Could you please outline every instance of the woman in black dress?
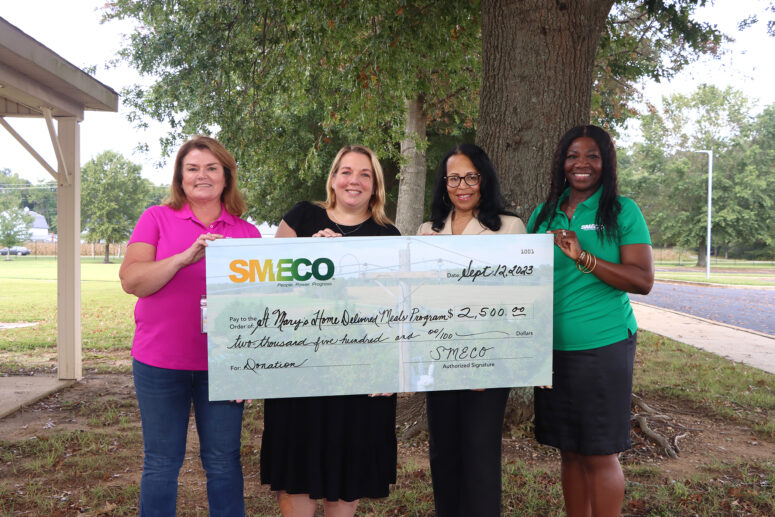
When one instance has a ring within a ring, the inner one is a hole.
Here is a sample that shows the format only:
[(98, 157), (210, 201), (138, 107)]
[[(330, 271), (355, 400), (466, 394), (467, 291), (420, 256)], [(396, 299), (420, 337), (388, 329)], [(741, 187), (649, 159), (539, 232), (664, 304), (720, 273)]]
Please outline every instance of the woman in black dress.
[[(326, 517), (353, 516), (361, 497), (378, 498), (388, 496), (390, 484), (396, 481), (397, 444), (395, 433), (396, 396), (350, 395), (266, 400), (261, 451), (261, 481), (277, 493), (281, 514), (287, 517), (313, 516), (321, 498)], [(333, 162), (327, 182), (327, 200), (319, 203), (300, 202), (283, 217), (275, 237), (324, 237), (400, 235), (384, 212), (385, 196), (383, 173), (377, 157), (370, 149), (360, 146), (348, 146), (341, 149)]]

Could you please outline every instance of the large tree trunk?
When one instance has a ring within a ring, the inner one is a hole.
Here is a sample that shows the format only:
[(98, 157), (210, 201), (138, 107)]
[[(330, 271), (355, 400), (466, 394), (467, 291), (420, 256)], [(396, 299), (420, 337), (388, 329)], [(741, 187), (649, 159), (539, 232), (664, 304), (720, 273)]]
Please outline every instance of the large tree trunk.
[(403, 235), (414, 235), (422, 222), (424, 205), (426, 170), (426, 158), (424, 150), (418, 149), (417, 144), (426, 140), (427, 116), (424, 110), (424, 101), (422, 93), (413, 99), (406, 101), (407, 119), (405, 130), (405, 137), (401, 144), (401, 152), (404, 162), (400, 174), (399, 189), (396, 218), (396, 225)]
[(548, 190), (550, 164), (554, 148), (561, 135), (571, 127), (589, 122), (594, 59), (604, 24), (614, 0), (482, 0), (482, 82), (477, 141), (489, 154), (497, 170), (508, 206), (526, 221), (532, 211), (545, 197)]
[[(601, 32), (614, 0), (482, 0), (482, 82), (477, 139), (477, 143), (487, 151), (497, 170), (508, 206), (526, 221), (534, 208), (545, 199), (548, 189), (552, 154), (561, 135), (572, 127), (589, 121), (594, 60)], [(528, 419), (532, 416), (532, 388), (523, 388), (512, 392), (507, 411), (513, 426), (519, 418)]]

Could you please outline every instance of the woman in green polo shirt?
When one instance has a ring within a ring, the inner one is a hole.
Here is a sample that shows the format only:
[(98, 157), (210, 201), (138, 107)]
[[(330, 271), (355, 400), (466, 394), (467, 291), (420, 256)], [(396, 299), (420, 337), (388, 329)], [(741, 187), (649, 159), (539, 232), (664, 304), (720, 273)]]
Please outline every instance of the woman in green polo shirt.
[(554, 234), (554, 326), (553, 385), (551, 389), (535, 389), (535, 430), (537, 441), (560, 449), (563, 492), (568, 517), (620, 515), (626, 483), (616, 454), (630, 447), (630, 407), (637, 326), (627, 293), (647, 294), (653, 285), (654, 273), (650, 236), (644, 219), (637, 205), (628, 198), (618, 195), (615, 147), (608, 133), (596, 126), (576, 126), (564, 135), (557, 146), (552, 163), (550, 191), (545, 202), (534, 211), (528, 222), (528, 232)]

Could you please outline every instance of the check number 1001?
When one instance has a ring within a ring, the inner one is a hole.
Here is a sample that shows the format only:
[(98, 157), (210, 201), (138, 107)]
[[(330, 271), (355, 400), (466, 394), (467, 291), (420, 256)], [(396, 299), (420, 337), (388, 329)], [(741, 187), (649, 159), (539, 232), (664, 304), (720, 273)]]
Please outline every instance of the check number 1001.
[(473, 306), (475, 307), (466, 306), (460, 307), (456, 309), (456, 317), (469, 319), (490, 318), (521, 317), (527, 315), (525, 306), (512, 305), (510, 306)]

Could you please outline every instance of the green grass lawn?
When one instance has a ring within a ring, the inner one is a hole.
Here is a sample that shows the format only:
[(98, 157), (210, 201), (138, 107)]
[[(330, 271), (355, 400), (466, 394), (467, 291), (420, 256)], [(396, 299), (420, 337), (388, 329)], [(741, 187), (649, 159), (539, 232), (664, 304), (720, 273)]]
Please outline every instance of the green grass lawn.
[[(122, 482), (113, 475), (129, 465), (137, 465), (142, 446), (134, 401), (86, 400), (74, 402), (74, 410), (89, 417), (89, 430), (60, 430), (34, 440), (0, 440), (0, 514), (68, 515), (71, 507), (62, 498), (62, 486), (69, 486), (80, 505), (115, 515), (136, 515), (137, 484)], [(644, 331), (639, 336), (633, 391), (648, 400), (674, 401), (691, 407), (699, 414), (750, 429), (761, 441), (775, 441), (775, 376)], [(626, 515), (775, 515), (775, 461), (746, 459), (724, 464), (709, 456), (698, 465), (695, 475), (672, 480), (656, 464), (637, 462), (624, 464), (627, 480)], [(56, 357), (56, 261), (20, 258), (0, 262), (0, 322), (38, 322), (34, 327), (0, 330), (1, 374), (16, 373), (15, 369), (30, 371), (29, 360)], [(134, 297), (123, 293), (118, 280), (118, 264), (101, 264), (99, 259), (81, 262), (84, 370), (127, 373), (127, 366), (116, 366), (112, 358), (128, 359), (133, 331)], [(512, 460), (504, 463), (504, 513), (510, 515), (564, 515), (559, 474), (528, 462)], [(359, 515), (432, 515), (433, 499), (429, 471), (410, 462), (400, 464), (398, 482), (388, 499), (362, 502)], [(247, 410), (243, 427), (243, 463), (246, 474), (254, 475), (246, 481), (254, 485), (258, 464), (257, 440), (263, 427), (260, 409)], [(277, 510), (273, 498), (256, 486), (247, 492), (247, 506), (251, 515), (267, 515)], [(181, 487), (182, 515), (200, 515), (196, 505), (203, 501), (202, 489), (185, 483)]]
[(711, 271), (710, 279), (706, 278), (706, 273), (692, 270), (683, 272), (679, 271), (663, 271), (657, 270), (655, 276), (656, 280), (715, 284), (735, 286), (775, 287), (775, 270), (770, 274), (753, 274), (742, 272), (717, 272)]
[[(27, 257), (20, 257), (10, 261), (0, 260), (0, 319), (3, 323), (36, 322), (36, 326), (10, 329), (0, 332), (0, 350), (19, 351), (56, 347), (57, 279), (56, 261), (48, 258), (39, 258), (31, 260)], [(81, 275), (82, 343), (85, 351), (116, 349), (129, 350), (134, 330), (133, 311), (136, 298), (123, 292), (118, 277), (119, 263), (103, 264), (98, 261), (86, 260), (81, 263)]]
[(667, 280), (728, 285), (741, 285), (761, 287), (775, 286), (775, 261), (747, 261), (735, 259), (711, 258), (710, 279), (706, 278), (706, 267), (696, 265), (696, 255), (690, 256), (684, 255), (683, 259), (678, 260), (675, 250), (666, 249), (654, 249), (654, 255), (657, 280)]

